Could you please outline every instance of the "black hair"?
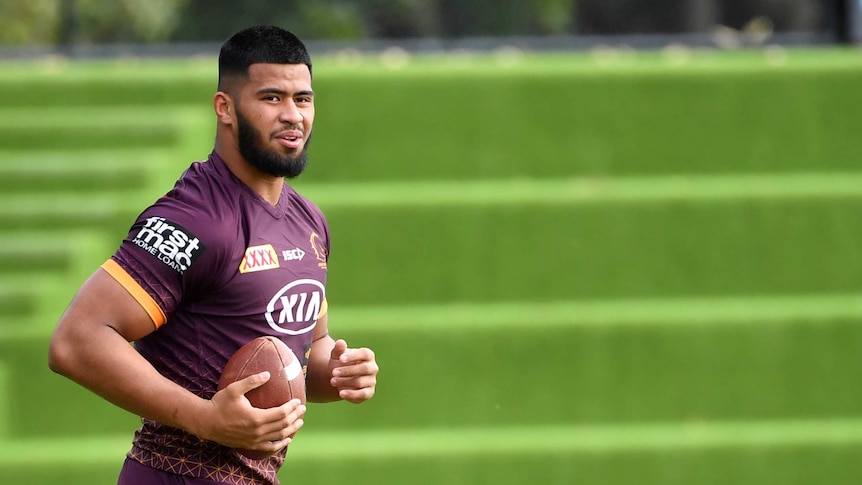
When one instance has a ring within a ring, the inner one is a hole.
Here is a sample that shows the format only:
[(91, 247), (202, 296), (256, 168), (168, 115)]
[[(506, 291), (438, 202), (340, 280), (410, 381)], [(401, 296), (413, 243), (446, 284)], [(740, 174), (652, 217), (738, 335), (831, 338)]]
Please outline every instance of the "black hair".
[(218, 80), (218, 90), (226, 89), (224, 82), (227, 78), (237, 76), (247, 76), (250, 65), (257, 63), (288, 64), (305, 64), (311, 73), (312, 66), (311, 59), (305, 46), (299, 38), (292, 33), (279, 27), (264, 25), (260, 25), (247, 28), (236, 33), (223, 43), (219, 54), (218, 65), (219, 69)]

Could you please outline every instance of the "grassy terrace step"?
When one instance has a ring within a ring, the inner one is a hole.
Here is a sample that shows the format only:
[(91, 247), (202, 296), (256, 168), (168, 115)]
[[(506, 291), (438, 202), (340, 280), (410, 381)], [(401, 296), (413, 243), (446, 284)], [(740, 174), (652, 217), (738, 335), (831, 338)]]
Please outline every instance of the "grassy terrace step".
[[(400, 428), (592, 425), (656, 422), (739, 421), (777, 419), (816, 419), (858, 415), (862, 400), (858, 387), (846, 384), (862, 379), (862, 299), (856, 294), (762, 298), (626, 301), (582, 303), (479, 305), (354, 309), (331, 305), (330, 331), (354, 345), (374, 348), (382, 368), (378, 393), (373, 403), (362, 406), (339, 404), (312, 406), (306, 419), (309, 430), (395, 430)], [(135, 427), (134, 418), (49, 371), (44, 360), (53, 319), (40, 334), (27, 329), (0, 334), (0, 362), (7, 374), (6, 406), (8, 438), (73, 436), (120, 433)], [(64, 397), (64, 414), (54, 413), (52, 395)]]
[(133, 123), (122, 125), (80, 122), (76, 119), (76, 124), (45, 127), (28, 126), (18, 124), (2, 126), (0, 130), (0, 145), (9, 150), (24, 150), (28, 149), (39, 150), (49, 147), (62, 147), (67, 150), (86, 150), (137, 147), (143, 149), (155, 146), (176, 144), (179, 140), (176, 128), (170, 125), (148, 125)]
[[(107, 62), (28, 62), (21, 64), (9, 63), (0, 75), (0, 85), (6, 94), (0, 104), (5, 107), (29, 108), (62, 106), (74, 108), (115, 107), (119, 104), (127, 106), (127, 110), (147, 109), (157, 105), (164, 110), (164, 105), (197, 107), (209, 104), (215, 91), (215, 80), (217, 75), (216, 51), (206, 63), (196, 59), (183, 59), (177, 62), (170, 61), (153, 63), (138, 59), (127, 61), (116, 59)], [(63, 96), (39, 96), (36, 92), (64, 92)]]
[[(80, 284), (84, 278), (82, 271), (78, 266), (78, 260), (71, 265), (75, 270), (55, 271), (51, 270), (14, 273), (0, 273), (0, 334), (1, 340), (5, 332), (12, 331), (13, 335), (17, 331), (23, 330), (24, 327), (16, 327), (21, 322), (33, 322), (34, 318), (43, 317), (47, 311), (52, 319), (56, 319), (65, 307), (74, 292), (73, 286)], [(43, 324), (40, 328), (40, 335), (44, 335), (46, 328)], [(56, 322), (47, 322), (51, 325)]]
[[(283, 481), (319, 481), (329, 483), (349, 475), (353, 484), (401, 484), (405, 475), (416, 484), (513, 484), (532, 483), (553, 484), (586, 483), (725, 484), (805, 484), (822, 481), (839, 484), (857, 483), (862, 467), (854, 457), (862, 450), (862, 425), (858, 419), (633, 424), (635, 425), (478, 428), (450, 430), (446, 429), (324, 433), (304, 430), (295, 439), (280, 477)], [(67, 484), (109, 483), (116, 479), (130, 437), (82, 437), (73, 439), (0, 441), (0, 474), (18, 484), (53, 483), (58, 479)]]
[(418, 426), (452, 427), (512, 424), (597, 423), (652, 421), (760, 419), (856, 415), (862, 400), (862, 393), (845, 385), (862, 376), (862, 361), (855, 349), (862, 343), (862, 300), (856, 294), (843, 297), (815, 297), (696, 299), (549, 304), (457, 305), (340, 312), (336, 305), (331, 306), (330, 330), (355, 345), (366, 345), (376, 349), (382, 370), (376, 405), (364, 407), (320, 407), (309, 413), (309, 427), (377, 429)]
[[(75, 230), (61, 231), (42, 231), (28, 232), (0, 232), (0, 282), (8, 287), (21, 291), (26, 288), (40, 298), (48, 311), (56, 311), (51, 302), (67, 294), (71, 296), (77, 282), (81, 281), (93, 271), (98, 261), (105, 259), (116, 247), (119, 241), (92, 233)], [(19, 301), (23, 303), (31, 300), (29, 297)], [(56, 288), (60, 288), (61, 294), (56, 293)], [(46, 291), (46, 285), (52, 288)]]
[(21, 317), (30, 315), (37, 311), (39, 307), (39, 295), (40, 289), (32, 287), (19, 279), (12, 280), (3, 277), (0, 281), (0, 319), (4, 320), (13, 317)]
[(63, 229), (76, 230), (96, 230), (122, 238), (137, 215), (150, 203), (162, 195), (163, 191), (152, 190), (150, 194), (143, 190), (139, 193), (104, 191), (93, 193), (85, 193), (64, 191), (45, 194), (35, 197), (25, 193), (0, 193), (0, 226), (6, 230), (23, 231), (55, 231)]
[(64, 234), (10, 233), (0, 232), (0, 266), (5, 277), (13, 273), (31, 274), (35, 272), (61, 272), (68, 270), (76, 256), (74, 245), (69, 245), (69, 236)]
[[(854, 170), (859, 141), (852, 131), (859, 126), (838, 114), (848, 106), (862, 107), (862, 101), (855, 90), (859, 72), (787, 74), (779, 71), (751, 76), (714, 72), (709, 75), (692, 75), (683, 69), (658, 76), (544, 75), (539, 71), (521, 75), (474, 78), (459, 75), (400, 78), (375, 77), (351, 79), (348, 83), (318, 81), (315, 91), (328, 101), (318, 110), (318, 123), (326, 128), (315, 135), (314, 160), (346, 160), (350, 163), (323, 163), (312, 171), (324, 181), (414, 180), (499, 177), (564, 177), (570, 175), (637, 175), (685, 173), (710, 174), (810, 171), (823, 169)], [(380, 133), (393, 133), (383, 143), (363, 129), (356, 129), (355, 110), (349, 109), (359, 98), (364, 101), (360, 112), (374, 120)], [(518, 122), (528, 113), (534, 114), (529, 123)]]
[(112, 108), (92, 109), (87, 111), (87, 116), (82, 116), (79, 109), (55, 107), (51, 108), (0, 109), (0, 145), (5, 150), (31, 150), (35, 151), (54, 150), (66, 152), (80, 150), (126, 150), (133, 149), (146, 150), (159, 147), (175, 145), (180, 142), (182, 124), (189, 110), (145, 108), (135, 109), (117, 106)]
[(0, 231), (0, 329), (0, 339), (3, 332), (20, 327), (18, 322), (44, 318), (47, 311), (49, 320), (57, 318), (79, 285), (94, 269), (93, 261), (103, 259), (115, 245), (94, 233), (74, 229), (66, 231), (42, 230), (31, 232)]
[[(319, 94), (316, 140), (309, 176), (328, 181), (410, 180), (499, 177), (555, 177), (577, 175), (705, 174), (856, 169), (859, 125), (843, 113), (862, 104), (857, 87), (861, 65), (856, 52), (819, 50), (813, 51), (785, 51), (779, 62), (763, 52), (729, 53), (692, 53), (677, 64), (660, 55), (621, 53), (614, 55), (536, 55), (509, 58), (503, 63), (498, 56), (415, 57), (398, 68), (377, 57), (345, 64), (337, 57), (315, 60), (315, 91)], [(0, 76), (6, 111), (63, 106), (74, 112), (68, 119), (81, 120), (81, 106), (98, 110), (124, 103), (129, 114), (146, 105), (208, 108), (215, 88), (214, 57), (182, 66), (172, 63), (133, 62), (120, 66), (86, 63), (8, 66)], [(381, 139), (356, 126), (356, 112), (375, 120), (375, 132), (388, 134), (381, 149)], [(535, 114), (530, 123), (517, 123), (527, 113)], [(45, 92), (64, 92), (64, 97), (44, 96)], [(211, 130), (200, 143), (211, 144)]]
[(331, 302), (354, 305), (412, 304), (474, 301), (487, 302), (666, 297), (851, 292), (862, 289), (862, 258), (857, 257), (862, 238), (862, 228), (853, 223), (862, 209), (862, 198), (839, 194), (834, 197), (782, 198), (705, 200), (632, 198), (624, 202), (592, 203), (436, 205), (328, 205), (324, 198), (320, 202), (328, 218), (333, 241), (328, 290)]
[[(862, 229), (851, 223), (862, 209), (862, 178), (855, 173), (840, 174), (765, 176), (656, 178), (524, 182), (520, 189), (510, 181), (453, 184), (451, 189), (441, 184), (300, 185), (300, 191), (319, 203), (328, 216), (334, 241), (329, 292), (334, 301), (355, 305), (431, 303), (466, 301), (553, 300), (635, 297), (851, 292), (862, 288), (862, 259), (855, 257), (862, 238)], [(164, 192), (153, 190), (150, 194), (102, 193), (90, 195), (65, 191), (36, 198), (14, 193), (0, 195), (0, 226), (10, 230), (98, 229), (116, 242), (123, 238), (135, 215)], [(410, 261), (407, 272), (402, 261)]]
[(68, 152), (38, 152), (24, 150), (0, 152), (0, 191), (5, 193), (18, 192), (25, 192), (34, 196), (39, 193), (53, 191), (73, 191), (90, 193), (100, 190), (140, 190), (148, 185), (152, 169), (147, 162), (153, 157), (144, 150), (136, 150), (125, 153), (119, 152), (104, 153), (88, 151), (84, 153)]

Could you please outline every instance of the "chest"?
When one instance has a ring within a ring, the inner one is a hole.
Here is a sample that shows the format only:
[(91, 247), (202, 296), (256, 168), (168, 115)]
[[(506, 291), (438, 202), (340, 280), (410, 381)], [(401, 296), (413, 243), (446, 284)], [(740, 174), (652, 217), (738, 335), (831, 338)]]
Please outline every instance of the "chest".
[(300, 219), (289, 219), (265, 224), (254, 224), (245, 229), (229, 251), (226, 267), (225, 282), (218, 290), (207, 296), (208, 306), (219, 308), (221, 313), (229, 315), (236, 321), (259, 332), (285, 337), (311, 334), (324, 307), (326, 296), (326, 249), (319, 231), (311, 222)]

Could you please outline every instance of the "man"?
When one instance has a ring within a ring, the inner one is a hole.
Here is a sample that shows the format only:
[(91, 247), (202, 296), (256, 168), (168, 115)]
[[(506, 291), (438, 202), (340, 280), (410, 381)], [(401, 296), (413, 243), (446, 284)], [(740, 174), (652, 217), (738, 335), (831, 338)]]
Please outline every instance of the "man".
[[(299, 175), (305, 166), (314, 117), (311, 62), (303, 43), (292, 34), (277, 27), (261, 26), (240, 31), (225, 42), (219, 56), (219, 85), (213, 101), (217, 122), (215, 146), (207, 161), (193, 163), (169, 193), (141, 213), (116, 253), (83, 284), (56, 327), (50, 345), (49, 366), (54, 370), (143, 419), (119, 477), (119, 485), (186, 483), (275, 484), (292, 435), (302, 426), (306, 408), (296, 399), (274, 409), (254, 409), (243, 394), (269, 380), (269, 373), (256, 374), (216, 392), (218, 378), (227, 360), (243, 344), (262, 334), (280, 337), (306, 365), (307, 399), (313, 403), (343, 399), (357, 404), (374, 396), (378, 367), (371, 349), (348, 347), (345, 341), (329, 337), (325, 284), (330, 242), (326, 220), (316, 206), (296, 193), (284, 180)], [(269, 458), (254, 461), (234, 452), (233, 447), (274, 453)]]

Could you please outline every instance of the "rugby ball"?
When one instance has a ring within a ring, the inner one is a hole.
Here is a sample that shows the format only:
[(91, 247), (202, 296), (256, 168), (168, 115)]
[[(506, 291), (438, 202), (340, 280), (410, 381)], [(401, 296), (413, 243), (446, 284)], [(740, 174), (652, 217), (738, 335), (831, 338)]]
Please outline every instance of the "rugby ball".
[[(263, 336), (254, 339), (244, 345), (233, 354), (224, 367), (218, 383), (218, 391), (232, 383), (264, 371), (270, 372), (271, 377), (266, 383), (246, 393), (246, 397), (252, 406), (263, 409), (280, 406), (292, 399), (297, 398), (306, 403), (305, 380), (300, 361), (286, 344), (276, 337)], [(249, 458), (259, 460), (267, 457), (272, 454), (264, 451), (236, 449), (238, 452)]]

